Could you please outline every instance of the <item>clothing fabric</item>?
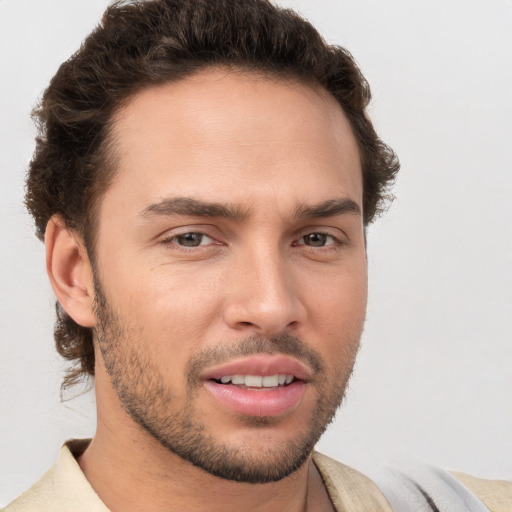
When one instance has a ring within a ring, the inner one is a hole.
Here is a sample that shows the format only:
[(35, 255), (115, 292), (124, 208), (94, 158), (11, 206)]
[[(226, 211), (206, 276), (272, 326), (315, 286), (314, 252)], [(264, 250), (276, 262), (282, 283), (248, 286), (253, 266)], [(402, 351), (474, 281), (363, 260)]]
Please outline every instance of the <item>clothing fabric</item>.
[[(450, 473), (435, 468), (421, 467), (412, 469), (405, 474), (390, 471), (375, 482), (363, 474), (315, 451), (313, 460), (320, 473), (330, 498), (337, 512), (420, 512), (424, 511), (455, 512), (461, 511), (480, 512), (512, 512), (512, 482), (484, 480), (459, 473)], [(84, 451), (90, 440), (73, 440), (64, 445), (55, 464), (27, 491), (5, 508), (3, 512), (110, 512), (86, 479), (75, 458)]]
[(315, 453), (313, 459), (321, 474), (332, 501), (337, 511), (352, 512), (364, 511), (425, 512), (512, 512), (512, 482), (477, 478), (462, 473), (450, 472), (437, 468), (419, 464), (410, 464), (400, 470), (383, 469), (376, 473), (372, 480), (359, 472), (319, 453)]
[(28, 490), (4, 509), (5, 512), (110, 512), (92, 488), (74, 457), (84, 452), (90, 440), (75, 440), (67, 443), (62, 448), (55, 464)]

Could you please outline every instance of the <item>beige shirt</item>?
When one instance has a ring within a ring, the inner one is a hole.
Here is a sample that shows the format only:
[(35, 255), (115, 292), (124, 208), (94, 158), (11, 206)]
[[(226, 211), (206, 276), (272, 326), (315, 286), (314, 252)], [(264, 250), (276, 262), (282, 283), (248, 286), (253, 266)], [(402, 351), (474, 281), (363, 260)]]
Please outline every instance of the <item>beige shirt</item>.
[[(89, 440), (77, 440), (69, 442), (63, 447), (55, 464), (27, 491), (5, 508), (3, 512), (110, 512), (88, 482), (75, 459), (75, 455), (80, 454), (88, 444)], [(363, 511), (388, 512), (392, 511), (387, 499), (374, 482), (359, 472), (330, 458), (315, 452), (313, 459), (321, 475), (332, 502), (338, 512), (359, 512)], [(493, 512), (512, 512), (512, 482), (506, 482), (485, 480), (454, 473), (453, 475), (469, 489)]]

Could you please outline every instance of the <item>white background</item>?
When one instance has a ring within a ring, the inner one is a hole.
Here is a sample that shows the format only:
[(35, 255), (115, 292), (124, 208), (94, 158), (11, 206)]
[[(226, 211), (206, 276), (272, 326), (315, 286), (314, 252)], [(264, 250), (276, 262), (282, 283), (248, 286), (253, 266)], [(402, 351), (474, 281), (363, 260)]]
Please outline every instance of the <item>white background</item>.
[[(346, 401), (336, 421), (319, 444), (322, 451), (368, 472), (404, 453), (426, 462), (491, 478), (512, 478), (512, 147), (512, 4), (511, 0), (398, 0), (296, 1), (286, 1), (315, 23), (328, 41), (348, 47), (371, 83), (375, 98), (370, 111), (380, 135), (399, 153), (403, 168), (395, 190), (398, 197), (388, 214), (369, 229), (370, 302), (363, 346)], [(28, 113), (60, 63), (68, 57), (97, 22), (106, 4), (105, 0), (0, 0), (0, 227), (0, 301), (0, 505), (4, 505), (39, 477), (55, 458), (62, 442), (69, 438), (93, 435), (95, 422), (94, 399), (91, 392), (61, 404), (59, 394), (63, 365), (52, 346), (53, 296), (45, 275), (43, 246), (33, 235), (32, 221), (23, 209), (24, 175), (33, 147), (34, 132)]]

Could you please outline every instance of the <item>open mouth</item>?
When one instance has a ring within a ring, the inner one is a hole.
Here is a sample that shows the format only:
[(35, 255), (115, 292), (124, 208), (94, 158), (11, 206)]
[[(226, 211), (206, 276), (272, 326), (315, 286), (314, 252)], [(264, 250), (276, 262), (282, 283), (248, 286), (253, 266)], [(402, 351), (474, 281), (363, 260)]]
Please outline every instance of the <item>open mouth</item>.
[(248, 374), (246, 375), (236, 374), (234, 375), (226, 375), (219, 378), (211, 378), (205, 381), (205, 386), (222, 405), (240, 414), (252, 416), (276, 416), (295, 409), (301, 401), (306, 389), (306, 382), (290, 374), (278, 374), (261, 376)]
[(233, 385), (243, 389), (268, 389), (284, 387), (288, 386), (297, 380), (294, 375), (286, 374), (278, 374), (261, 376), (255, 375), (242, 375), (239, 374), (235, 375), (225, 375), (218, 379), (210, 379), (219, 384), (228, 385)]
[(281, 355), (256, 354), (246, 358), (229, 361), (217, 366), (210, 368), (201, 376), (206, 390), (214, 397), (222, 409), (226, 408), (239, 414), (253, 416), (276, 416), (288, 413), (298, 408), (308, 387), (312, 374), (309, 368), (292, 357)]

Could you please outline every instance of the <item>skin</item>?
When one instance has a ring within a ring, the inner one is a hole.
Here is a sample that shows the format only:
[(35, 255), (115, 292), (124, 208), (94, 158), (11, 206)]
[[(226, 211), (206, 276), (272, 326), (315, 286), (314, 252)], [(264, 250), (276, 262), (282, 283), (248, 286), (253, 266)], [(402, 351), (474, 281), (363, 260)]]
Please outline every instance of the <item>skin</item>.
[[(367, 271), (362, 211), (362, 176), (357, 145), (345, 115), (332, 97), (318, 87), (296, 82), (272, 81), (254, 74), (211, 69), (174, 83), (139, 91), (116, 116), (114, 134), (119, 172), (101, 200), (95, 258), (97, 282), (122, 328), (112, 349), (118, 360), (123, 348), (143, 356), (173, 399), (167, 404), (169, 417), (187, 408), (215, 441), (233, 450), (240, 450), (256, 465), (315, 422), (315, 406), (324, 391), (337, 392), (340, 400), (354, 364), (366, 308)], [(238, 483), (216, 477), (182, 459), (139, 426), (124, 406), (108, 372), (109, 356), (99, 350), (101, 343), (96, 339), (96, 388), (98, 415), (97, 435), (78, 461), (90, 483), (111, 511), (166, 510), (276, 511), (329, 510), (331, 506), (320, 476), (310, 458), (293, 474), (276, 482), (261, 484)], [(263, 425), (223, 408), (200, 383), (190, 398), (187, 394), (187, 363), (198, 354), (217, 347), (236, 347), (249, 336), (264, 339), (281, 334), (297, 337), (322, 360), (323, 370), (308, 383), (300, 404)], [(74, 320), (106, 336), (98, 323), (92, 267), (81, 240), (56, 217), (49, 223), (46, 235), (48, 272), (59, 301)], [(218, 203), (244, 214), (237, 217), (154, 213), (152, 205), (178, 197)], [(296, 218), (297, 208), (341, 200), (354, 203), (359, 211)], [(198, 247), (181, 246), (184, 233), (205, 233)], [(312, 245), (308, 235), (321, 232), (324, 245)], [(125, 379), (134, 389), (141, 384)]]

